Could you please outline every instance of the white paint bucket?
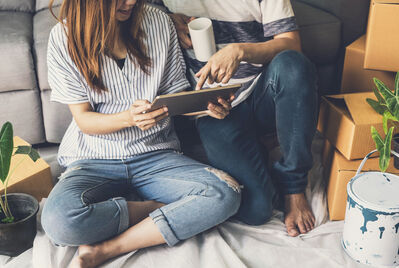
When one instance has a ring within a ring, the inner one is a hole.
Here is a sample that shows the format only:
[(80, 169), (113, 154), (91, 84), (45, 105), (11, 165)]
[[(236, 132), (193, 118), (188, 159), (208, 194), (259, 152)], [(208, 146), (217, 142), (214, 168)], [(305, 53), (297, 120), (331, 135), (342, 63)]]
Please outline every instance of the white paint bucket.
[[(347, 191), (348, 195), (342, 243), (344, 249), (348, 255), (358, 262), (366, 264), (391, 267), (399, 264), (399, 177), (393, 174), (378, 172), (368, 172), (360, 174), (364, 164), (376, 150), (367, 155), (363, 160), (359, 167), (356, 174), (347, 185)], [(393, 154), (397, 155), (394, 151)]]

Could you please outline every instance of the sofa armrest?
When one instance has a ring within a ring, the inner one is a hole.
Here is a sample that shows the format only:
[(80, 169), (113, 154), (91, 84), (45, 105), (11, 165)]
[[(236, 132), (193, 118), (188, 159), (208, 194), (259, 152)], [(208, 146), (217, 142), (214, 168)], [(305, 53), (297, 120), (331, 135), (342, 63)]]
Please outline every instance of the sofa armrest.
[(345, 46), (349, 44), (365, 33), (367, 25), (367, 21), (370, 3), (370, 0), (297, 0), (303, 2), (326, 11), (334, 15), (340, 19), (343, 25), (342, 34), (343, 45)]

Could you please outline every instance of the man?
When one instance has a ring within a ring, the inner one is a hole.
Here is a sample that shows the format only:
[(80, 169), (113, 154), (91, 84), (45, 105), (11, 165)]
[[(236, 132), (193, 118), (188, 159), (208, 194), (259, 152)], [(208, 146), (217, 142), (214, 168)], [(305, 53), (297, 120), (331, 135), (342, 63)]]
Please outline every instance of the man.
[[(314, 228), (314, 217), (304, 194), (307, 183), (307, 174), (312, 166), (311, 143), (315, 132), (317, 116), (317, 97), (314, 67), (307, 58), (300, 53), (301, 49), (298, 27), (289, 0), (211, 0), (164, 0), (163, 4), (174, 14), (170, 15), (176, 26), (181, 46), (184, 48), (189, 78), (197, 89), (216, 86), (218, 83), (227, 84), (243, 83), (242, 87), (231, 104), (223, 100), (219, 100), (219, 105), (211, 104), (207, 107), (209, 116), (197, 118), (196, 125), (211, 165), (228, 172), (244, 186), (241, 206), (236, 216), (240, 221), (253, 225), (264, 224), (271, 216), (276, 194), (284, 195), (285, 213), (285, 222), (288, 234), (294, 236), (307, 232)], [(196, 17), (207, 17), (212, 19), (216, 43), (218, 51), (205, 63), (195, 59), (189, 34), (187, 23)], [(269, 169), (266, 156), (259, 141), (260, 136), (276, 132), (283, 157)]]

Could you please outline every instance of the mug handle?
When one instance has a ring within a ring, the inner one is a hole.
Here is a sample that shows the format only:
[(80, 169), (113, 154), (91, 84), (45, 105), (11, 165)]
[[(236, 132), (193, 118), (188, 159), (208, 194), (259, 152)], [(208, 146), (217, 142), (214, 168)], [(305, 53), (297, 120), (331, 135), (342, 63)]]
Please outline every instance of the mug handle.
[[(376, 152), (378, 151), (376, 149), (367, 154), (363, 160), (362, 161), (357, 171), (355, 176), (359, 175), (365, 163), (370, 157), (370, 156)], [(392, 150), (391, 149), (391, 154), (392, 154), (397, 157), (399, 157), (399, 154), (396, 152)]]

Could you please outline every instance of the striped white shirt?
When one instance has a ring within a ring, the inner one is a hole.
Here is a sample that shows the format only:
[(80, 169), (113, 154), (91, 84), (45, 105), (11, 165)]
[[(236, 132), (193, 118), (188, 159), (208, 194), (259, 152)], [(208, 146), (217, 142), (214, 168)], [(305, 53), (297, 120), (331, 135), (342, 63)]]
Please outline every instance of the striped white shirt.
[[(185, 0), (149, 0), (152, 4), (164, 5), (170, 12), (184, 14), (190, 17), (206, 17), (211, 19), (214, 31), (217, 49), (220, 49), (230, 43), (249, 43), (264, 42), (272, 39), (274, 35), (297, 30), (298, 28), (290, 0)], [(246, 99), (250, 94), (263, 69), (263, 65), (259, 64), (252, 64), (245, 62), (241, 62), (239, 67), (228, 84), (244, 84), (237, 94), (232, 106), (234, 106)], [(195, 55), (192, 49), (185, 49), (185, 56), (190, 75), (188, 77), (193, 85), (199, 80), (193, 75), (200, 70), (206, 63), (196, 60)], [(205, 83), (203, 87), (213, 87), (217, 85)]]
[[(60, 22), (54, 26), (49, 37), (47, 61), (48, 65), (48, 79), (52, 91), (50, 100), (68, 104), (89, 102), (94, 111), (103, 114), (111, 114), (128, 110), (133, 103), (140, 98), (152, 102), (157, 95), (166, 94), (181, 91), (190, 86), (185, 77), (185, 63), (178, 43), (176, 31), (169, 17), (161, 11), (149, 6), (145, 6), (142, 28), (146, 34), (145, 43), (148, 55), (152, 61), (149, 75), (147, 75), (127, 57), (123, 69), (119, 68), (115, 60), (105, 55), (101, 55), (102, 69), (102, 76), (107, 92), (98, 93), (90, 88), (70, 57), (67, 46), (67, 37)], [(122, 159), (147, 152), (164, 149), (180, 150), (180, 145), (170, 118), (166, 118), (150, 129), (143, 131), (136, 127), (126, 128), (113, 133), (100, 135), (91, 135), (83, 133), (79, 128), (75, 120), (71, 122), (63, 138), (59, 148), (58, 159), (60, 165), (67, 166), (77, 159)]]

